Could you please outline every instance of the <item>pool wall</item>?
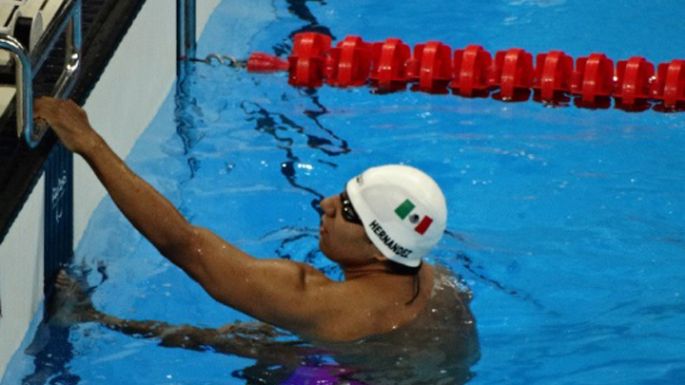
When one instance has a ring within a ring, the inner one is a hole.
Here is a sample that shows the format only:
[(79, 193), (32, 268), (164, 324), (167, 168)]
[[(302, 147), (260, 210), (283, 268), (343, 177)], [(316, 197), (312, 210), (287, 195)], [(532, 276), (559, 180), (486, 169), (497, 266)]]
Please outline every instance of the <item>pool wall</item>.
[[(176, 67), (176, 19), (175, 2), (154, 0), (146, 2), (85, 104), (91, 123), (119, 155), (124, 157), (128, 154), (136, 140), (150, 122), (174, 83)], [(42, 315), (44, 256), (44, 206), (45, 182), (42, 176), (0, 247), (0, 379), (6, 375), (5, 371), (13, 355), (19, 348), (33, 337), (33, 329), (39, 322), (31, 322)], [(105, 191), (83, 159), (74, 157), (74, 245), (78, 244), (87, 226), (92, 213), (105, 195)], [(220, 0), (197, 0), (197, 35), (199, 36), (210, 15)]]

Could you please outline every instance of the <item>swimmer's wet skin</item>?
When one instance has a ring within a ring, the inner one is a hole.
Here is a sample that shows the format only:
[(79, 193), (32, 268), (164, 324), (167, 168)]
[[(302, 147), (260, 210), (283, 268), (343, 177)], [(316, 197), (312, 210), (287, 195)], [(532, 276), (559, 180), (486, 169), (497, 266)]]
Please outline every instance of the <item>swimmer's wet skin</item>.
[[(332, 281), (312, 266), (283, 259), (256, 259), (207, 230), (188, 223), (170, 202), (128, 168), (89, 124), (86, 113), (72, 101), (40, 98), (35, 101), (34, 116), (50, 125), (66, 147), (86, 160), (127, 219), (167, 258), (200, 284), (215, 299), (263, 322), (292, 332), (316, 346), (332, 353), (339, 364), (361, 370), (354, 376), (368, 383), (410, 383), (463, 382), (469, 378), (468, 366), (478, 359), (478, 344), (474, 321), (462, 292), (449, 271), (423, 262), (423, 258), (441, 238), (446, 226), (446, 204), (440, 188), (429, 176), (414, 168), (396, 165), (371, 168), (348, 182), (342, 194), (331, 196), (321, 202), (320, 250), (341, 267), (345, 279), (341, 282)], [(75, 321), (93, 320), (126, 333), (158, 338), (163, 345), (200, 349), (210, 345), (218, 351), (260, 359), (260, 340), (268, 340), (271, 349), (284, 357), (305, 356), (312, 352), (301, 343), (276, 344), (271, 336), (260, 333), (255, 339), (231, 332), (231, 325), (218, 329), (203, 329), (185, 325), (176, 326), (154, 321), (126, 321), (98, 312), (87, 299), (75, 293), (79, 305), (71, 308), (77, 312), (85, 310), (88, 316), (75, 317)], [(58, 281), (62, 290), (75, 286), (62, 274)]]
[(55, 285), (57, 290), (49, 305), (49, 320), (53, 325), (66, 326), (82, 322), (97, 322), (108, 328), (136, 337), (159, 339), (161, 346), (176, 347), (201, 351), (210, 350), (222, 353), (257, 359), (269, 364), (296, 365), (302, 357), (313, 354), (312, 350), (301, 341), (290, 339), (286, 342), (277, 342), (276, 339), (287, 336), (284, 332), (277, 330), (273, 326), (258, 322), (232, 323), (219, 328), (201, 328), (188, 325), (173, 325), (165, 322), (146, 320), (126, 320), (107, 314), (95, 309), (90, 299), (81, 285), (64, 271), (59, 271)]

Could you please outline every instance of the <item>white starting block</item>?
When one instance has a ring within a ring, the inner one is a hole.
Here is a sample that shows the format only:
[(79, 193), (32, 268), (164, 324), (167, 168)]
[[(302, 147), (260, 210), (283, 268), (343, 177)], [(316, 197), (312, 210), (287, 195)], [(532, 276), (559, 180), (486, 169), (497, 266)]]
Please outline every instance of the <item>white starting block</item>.
[[(29, 52), (33, 50), (45, 30), (44, 26), (48, 26), (53, 20), (64, 1), (60, 0), (0, 0), (0, 34), (12, 36), (19, 40)], [(0, 51), (0, 65), (7, 65), (10, 61), (10, 54), (6, 51)]]
[(65, 66), (52, 95), (58, 98), (69, 92), (79, 66), (81, 38), (81, 0), (0, 0), (0, 112), (3, 116), (9, 112), (8, 108), (16, 101), (17, 133), (19, 137), (23, 134), (29, 146), (34, 147), (38, 144), (44, 133), (34, 130), (32, 116), (33, 102), (32, 81), (62, 33), (66, 31), (67, 38)]

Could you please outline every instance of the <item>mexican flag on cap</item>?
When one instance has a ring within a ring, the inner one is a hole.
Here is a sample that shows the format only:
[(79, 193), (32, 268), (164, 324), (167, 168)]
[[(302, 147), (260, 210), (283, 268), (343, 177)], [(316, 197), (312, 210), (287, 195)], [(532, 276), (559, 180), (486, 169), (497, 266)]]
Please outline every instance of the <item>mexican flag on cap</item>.
[(421, 216), (421, 215), (415, 212), (416, 205), (409, 199), (405, 199), (400, 205), (395, 208), (395, 212), (398, 217), (402, 220), (408, 219), (411, 224), (416, 224), (414, 230), (418, 233), (422, 235), (426, 232), (432, 223), (433, 219), (426, 215)]

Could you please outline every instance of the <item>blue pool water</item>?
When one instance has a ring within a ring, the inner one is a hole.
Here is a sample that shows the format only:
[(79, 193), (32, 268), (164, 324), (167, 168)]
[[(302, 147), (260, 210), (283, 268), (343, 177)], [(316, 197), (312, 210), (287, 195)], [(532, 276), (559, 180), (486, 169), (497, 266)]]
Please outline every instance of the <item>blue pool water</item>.
[[(254, 75), (217, 64), (198, 64), (188, 86), (190, 95), (177, 105), (172, 92), (126, 161), (161, 191), (194, 223), (211, 229), (253, 255), (311, 262), (335, 278), (339, 272), (318, 253), (318, 201), (324, 196), (337, 193), (348, 179), (373, 164), (405, 163), (427, 170), (445, 190), (449, 209), (448, 232), (430, 260), (449, 266), (475, 292), (472, 307), (478, 322), (482, 358), (473, 367), (473, 384), (685, 384), (685, 154), (685, 115), (544, 107), (536, 103), (510, 103), (408, 92), (374, 96), (365, 88), (343, 90), (326, 87), (312, 91), (290, 88), (284, 75)], [(635, 1), (609, 2), (549, 0), (395, 2), (391, 7), (380, 2), (254, 1), (247, 8), (241, 0), (224, 1), (214, 14), (199, 44), (199, 58), (214, 52), (245, 57), (252, 51), (288, 52), (291, 33), (308, 28), (332, 33), (337, 40), (355, 33), (372, 42), (398, 36), (411, 45), (436, 38), (455, 48), (478, 42), (492, 52), (517, 46), (537, 53), (559, 48), (576, 57), (599, 51), (616, 60), (640, 54), (655, 63), (685, 57), (685, 10), (678, 1)], [(85, 271), (97, 307), (122, 318), (151, 319), (216, 327), (246, 317), (215, 303), (197, 285), (159, 255), (126, 221), (107, 198), (96, 211), (76, 252), (74, 271)], [(24, 359), (26, 368), (11, 368), (3, 383), (164, 384), (244, 384), (239, 372), (253, 361), (228, 355), (161, 348), (156, 341), (129, 337), (93, 324), (81, 324), (66, 333), (53, 330), (50, 339), (41, 334)]]

